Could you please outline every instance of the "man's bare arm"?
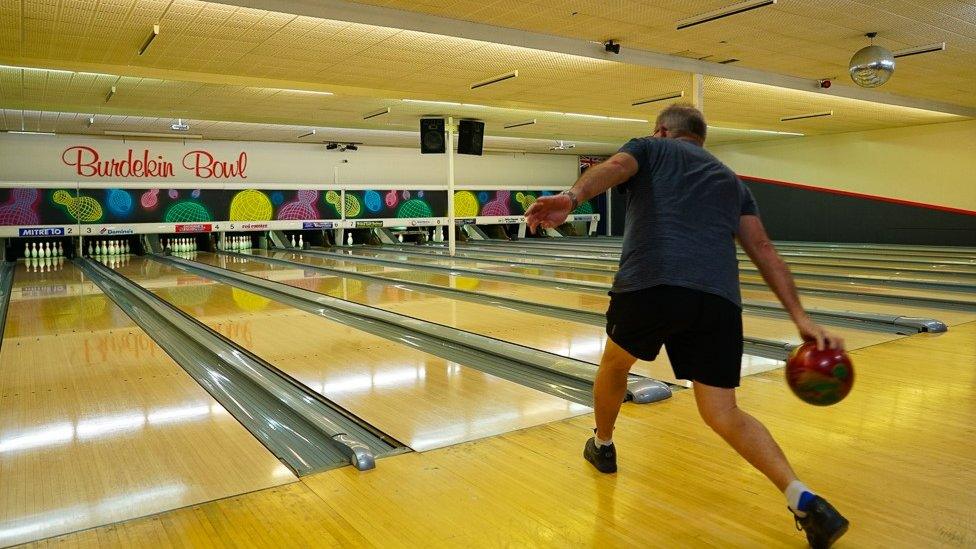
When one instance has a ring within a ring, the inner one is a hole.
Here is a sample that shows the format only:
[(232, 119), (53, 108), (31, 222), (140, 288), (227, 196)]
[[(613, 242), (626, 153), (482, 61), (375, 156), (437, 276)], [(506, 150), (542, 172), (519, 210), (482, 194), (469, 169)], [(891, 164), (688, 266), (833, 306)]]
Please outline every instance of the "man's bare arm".
[(628, 153), (618, 153), (607, 160), (590, 168), (584, 172), (570, 190), (575, 194), (581, 203), (602, 193), (613, 187), (625, 182), (636, 174), (639, 168), (637, 160)]
[(843, 348), (843, 339), (828, 332), (812, 321), (802, 306), (793, 277), (788, 266), (778, 254), (759, 217), (754, 215), (740, 216), (739, 243), (759, 270), (764, 280), (776, 295), (795, 323), (802, 337), (806, 340), (815, 340), (820, 348), (831, 347)]
[(617, 153), (608, 160), (589, 169), (582, 174), (568, 193), (551, 196), (541, 197), (530, 206), (525, 215), (528, 227), (534, 232), (540, 226), (547, 228), (557, 226), (564, 222), (573, 209), (581, 203), (609, 189), (626, 181), (635, 175), (639, 168), (637, 160), (628, 153)]

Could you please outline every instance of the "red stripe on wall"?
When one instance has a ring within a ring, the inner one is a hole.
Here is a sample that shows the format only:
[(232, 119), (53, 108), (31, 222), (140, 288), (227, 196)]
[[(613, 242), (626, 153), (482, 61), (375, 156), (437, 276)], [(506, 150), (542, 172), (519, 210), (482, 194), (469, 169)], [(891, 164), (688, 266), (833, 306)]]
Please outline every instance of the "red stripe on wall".
[(961, 209), (938, 205), (922, 203), (905, 200), (827, 188), (750, 176), (740, 175), (739, 177), (743, 180), (813, 191), (858, 198), (901, 205), (921, 208), (971, 216), (976, 216), (976, 211)]

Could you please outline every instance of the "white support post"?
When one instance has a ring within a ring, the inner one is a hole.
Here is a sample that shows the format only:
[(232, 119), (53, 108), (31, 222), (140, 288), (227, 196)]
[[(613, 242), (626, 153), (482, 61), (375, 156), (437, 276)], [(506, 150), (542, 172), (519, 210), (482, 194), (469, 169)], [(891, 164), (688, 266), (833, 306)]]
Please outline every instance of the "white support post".
[(704, 79), (702, 73), (694, 73), (692, 76), (692, 105), (704, 113), (704, 107), (703, 103), (704, 99)]
[(454, 156), (453, 138), (454, 132), (454, 126), (453, 117), (449, 117), (447, 127), (447, 146), (448, 168), (448, 194), (447, 198), (448, 214), (448, 239), (449, 255), (453, 257), (456, 252), (455, 223), (454, 195), (455, 181)]

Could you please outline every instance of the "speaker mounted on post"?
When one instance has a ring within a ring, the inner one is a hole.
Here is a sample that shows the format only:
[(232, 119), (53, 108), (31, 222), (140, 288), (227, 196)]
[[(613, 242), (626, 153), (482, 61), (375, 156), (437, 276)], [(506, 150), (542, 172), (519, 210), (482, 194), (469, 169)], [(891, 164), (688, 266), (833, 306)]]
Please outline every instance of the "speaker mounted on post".
[(457, 150), (458, 154), (474, 155), (481, 156), (483, 152), (484, 128), (484, 122), (473, 120), (460, 120), (458, 127), (458, 146)]
[(420, 123), (421, 154), (438, 154), (446, 152), (445, 131), (445, 120), (442, 118), (422, 118)]

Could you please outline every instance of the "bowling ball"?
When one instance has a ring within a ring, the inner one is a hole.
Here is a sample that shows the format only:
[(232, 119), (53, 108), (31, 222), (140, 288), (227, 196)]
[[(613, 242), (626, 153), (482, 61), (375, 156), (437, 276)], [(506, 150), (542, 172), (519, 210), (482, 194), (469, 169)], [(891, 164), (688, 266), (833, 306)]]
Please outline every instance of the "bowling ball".
[(791, 390), (803, 401), (818, 406), (826, 406), (835, 404), (845, 398), (852, 388), (854, 380), (854, 367), (849, 357), (842, 349), (828, 349), (818, 350), (815, 342), (807, 342), (793, 350), (786, 363), (786, 380)]

